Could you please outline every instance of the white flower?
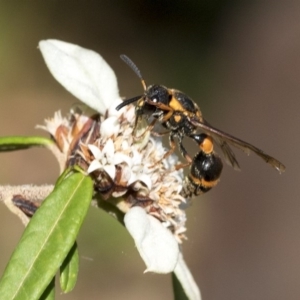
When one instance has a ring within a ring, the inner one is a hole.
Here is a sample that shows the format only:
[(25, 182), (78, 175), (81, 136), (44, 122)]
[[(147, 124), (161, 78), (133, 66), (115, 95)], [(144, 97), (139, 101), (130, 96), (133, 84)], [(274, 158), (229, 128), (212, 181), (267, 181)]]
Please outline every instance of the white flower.
[(115, 153), (114, 144), (112, 140), (113, 139), (108, 139), (107, 142), (101, 151), (98, 146), (97, 148), (95, 145), (89, 144), (88, 147), (92, 153), (95, 158), (91, 163), (87, 171), (88, 173), (92, 173), (94, 171), (98, 169), (104, 169), (110, 176), (113, 180), (115, 177), (115, 165), (117, 165), (123, 162), (130, 163), (131, 159), (127, 156), (121, 153)]
[[(56, 140), (57, 132), (63, 125), (63, 142), (59, 141), (61, 151), (69, 154), (67, 163), (74, 161), (87, 170), (95, 180), (95, 184), (99, 183), (99, 187), (105, 186), (110, 189), (109, 181), (113, 181), (124, 189), (123, 194), (127, 192), (137, 193), (138, 199), (123, 201), (125, 205), (122, 209), (126, 214), (124, 220), (126, 227), (133, 238), (138, 250), (146, 265), (146, 271), (161, 273), (175, 272), (183, 287), (189, 299), (201, 299), (198, 288), (185, 264), (179, 249), (179, 244), (184, 237), (186, 216), (182, 206), (187, 201), (179, 194), (182, 188), (183, 176), (182, 171), (171, 172), (178, 159), (172, 156), (160, 163), (155, 164), (163, 157), (165, 150), (160, 140), (146, 135), (142, 141), (135, 142), (132, 136), (134, 122), (134, 107), (127, 107), (118, 112), (114, 109), (121, 100), (119, 95), (116, 76), (110, 67), (99, 54), (72, 44), (56, 40), (47, 40), (39, 42), (39, 47), (48, 67), (53, 75), (67, 90), (86, 104), (100, 113), (99, 119), (93, 119), (83, 115), (74, 114), (72, 118), (68, 119), (57, 118), (52, 123), (49, 119), (43, 128), (48, 130)], [(111, 196), (116, 197), (121, 196), (114, 189)], [(110, 178), (104, 179), (103, 172)], [(75, 131), (78, 136), (69, 135)]]

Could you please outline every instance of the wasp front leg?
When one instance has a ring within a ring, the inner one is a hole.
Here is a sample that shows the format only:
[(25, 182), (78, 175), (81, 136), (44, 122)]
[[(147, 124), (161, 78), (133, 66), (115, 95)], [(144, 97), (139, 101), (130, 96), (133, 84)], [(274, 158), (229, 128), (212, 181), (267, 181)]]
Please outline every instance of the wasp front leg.
[(218, 183), (222, 170), (223, 166), (222, 162), (220, 158), (213, 150), (213, 141), (211, 137), (205, 134), (198, 134), (189, 136), (198, 144), (200, 150), (194, 157), (190, 168), (190, 172), (186, 179), (185, 187), (183, 189), (183, 193), (185, 197), (197, 196), (204, 193), (208, 191), (212, 188)]
[(157, 120), (155, 119), (152, 120), (150, 124), (146, 127), (141, 134), (137, 135), (138, 133), (137, 134), (139, 124), (143, 121), (142, 120), (140, 116), (137, 116), (136, 119), (133, 131), (133, 137), (134, 141), (138, 141), (145, 137), (145, 135), (149, 132), (151, 132), (154, 127)]
[(176, 144), (174, 140), (174, 138), (172, 134), (172, 132), (169, 137), (170, 149), (171, 150), (169, 150), (164, 154), (162, 158), (155, 162), (156, 163), (148, 168), (153, 168), (160, 163), (165, 159), (169, 157), (169, 156), (173, 154), (176, 148)]

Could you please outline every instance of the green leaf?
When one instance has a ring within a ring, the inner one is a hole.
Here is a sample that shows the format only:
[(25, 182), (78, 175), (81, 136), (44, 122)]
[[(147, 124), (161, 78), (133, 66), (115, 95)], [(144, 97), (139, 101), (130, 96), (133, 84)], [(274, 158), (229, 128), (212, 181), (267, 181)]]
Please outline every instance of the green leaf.
[(182, 287), (179, 281), (174, 273), (172, 273), (172, 283), (174, 296), (174, 300), (187, 300), (189, 299), (186, 295), (183, 288)]
[[(74, 172), (74, 169), (70, 167), (67, 167), (58, 178), (56, 181), (55, 186), (57, 186), (61, 184), (64, 180)], [(84, 172), (79, 172), (82, 173)]]
[(73, 173), (60, 183), (46, 199), (34, 215), (24, 232), (22, 237), (7, 266), (0, 282), (0, 291), (1, 299), (10, 299), (31, 300), (38, 299), (42, 294), (55, 275), (74, 243), (79, 230), (89, 207), (92, 196), (93, 184), (92, 179), (81, 173)]
[(45, 146), (49, 145), (53, 143), (53, 141), (47, 138), (41, 137), (30, 137), (14, 136), (11, 136), (7, 137), (0, 137), (0, 152), (9, 151), (19, 150), (37, 146)]
[(48, 286), (39, 299), (40, 300), (54, 300), (55, 298), (55, 278), (53, 278)]
[(61, 289), (66, 293), (70, 292), (74, 287), (76, 283), (79, 267), (79, 257), (77, 244), (75, 241), (75, 243), (68, 254), (62, 265), (60, 269), (61, 274), (60, 275), (60, 281)]

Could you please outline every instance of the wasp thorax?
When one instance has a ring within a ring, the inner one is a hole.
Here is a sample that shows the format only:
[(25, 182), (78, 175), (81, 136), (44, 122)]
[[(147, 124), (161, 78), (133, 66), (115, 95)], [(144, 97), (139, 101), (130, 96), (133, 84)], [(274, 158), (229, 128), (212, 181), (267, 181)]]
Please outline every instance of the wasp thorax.
[(158, 103), (162, 103), (166, 105), (168, 105), (170, 100), (170, 95), (167, 88), (161, 85), (156, 85), (156, 84), (148, 87), (145, 94), (146, 100), (146, 102), (148, 98), (150, 100), (153, 102)]

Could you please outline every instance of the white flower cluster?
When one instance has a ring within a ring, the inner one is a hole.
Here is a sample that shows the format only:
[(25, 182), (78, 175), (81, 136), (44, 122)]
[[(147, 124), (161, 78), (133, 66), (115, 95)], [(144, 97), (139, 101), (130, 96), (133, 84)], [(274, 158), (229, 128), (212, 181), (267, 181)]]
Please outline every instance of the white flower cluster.
[(200, 299), (200, 292), (183, 260), (178, 244), (184, 238), (186, 215), (182, 208), (186, 201), (180, 194), (183, 182), (183, 172), (171, 169), (177, 162), (176, 156), (171, 156), (159, 163), (166, 151), (160, 139), (151, 137), (146, 134), (141, 141), (135, 141), (132, 134), (135, 116), (134, 107), (128, 106), (119, 111), (114, 108), (122, 101), (119, 95), (116, 77), (113, 71), (100, 55), (94, 52), (69, 43), (55, 40), (40, 41), (39, 46), (48, 67), (54, 77), (71, 93), (100, 114), (96, 117), (75, 113), (68, 118), (63, 118), (58, 111), (52, 119), (46, 120), (45, 126), (40, 126), (52, 135), (59, 149), (65, 156), (66, 166), (77, 162), (95, 179), (95, 187), (105, 185), (103, 171), (111, 182), (107, 187), (110, 197), (123, 197), (126, 227), (134, 239), (140, 254), (145, 262), (147, 267), (146, 271), (161, 273), (168, 273), (174, 271), (190, 299)]

